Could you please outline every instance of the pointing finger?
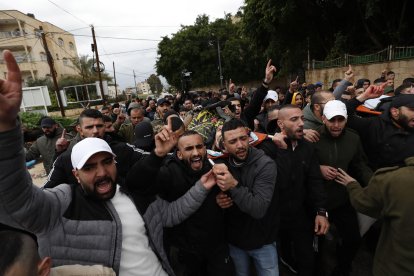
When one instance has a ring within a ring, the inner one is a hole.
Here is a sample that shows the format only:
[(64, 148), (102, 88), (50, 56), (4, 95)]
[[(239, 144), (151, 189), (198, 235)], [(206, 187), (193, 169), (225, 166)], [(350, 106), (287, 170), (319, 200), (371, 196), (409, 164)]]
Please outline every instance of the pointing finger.
[(66, 129), (63, 129), (62, 133), (61, 138), (64, 139), (66, 135)]

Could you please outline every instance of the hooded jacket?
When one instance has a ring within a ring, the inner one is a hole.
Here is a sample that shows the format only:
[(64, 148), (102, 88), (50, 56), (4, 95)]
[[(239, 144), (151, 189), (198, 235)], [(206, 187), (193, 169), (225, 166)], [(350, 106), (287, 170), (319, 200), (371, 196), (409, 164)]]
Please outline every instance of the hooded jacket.
[(307, 104), (303, 110), (304, 118), (304, 129), (311, 129), (315, 130), (319, 128), (319, 127), (323, 125), (323, 121), (318, 118), (317, 118), (313, 112), (310, 107), (310, 104)]
[(225, 211), (227, 226), (227, 238), (229, 243), (242, 249), (247, 250), (256, 249), (276, 241), (277, 229), (277, 194), (274, 193), (275, 189), (277, 172), (276, 165), (272, 159), (264, 154), (261, 150), (250, 147), (247, 158), (242, 165), (238, 165), (233, 162), (231, 157), (216, 161), (226, 164), (230, 172), (238, 182), (237, 186), (228, 192), (233, 201), (233, 205)]

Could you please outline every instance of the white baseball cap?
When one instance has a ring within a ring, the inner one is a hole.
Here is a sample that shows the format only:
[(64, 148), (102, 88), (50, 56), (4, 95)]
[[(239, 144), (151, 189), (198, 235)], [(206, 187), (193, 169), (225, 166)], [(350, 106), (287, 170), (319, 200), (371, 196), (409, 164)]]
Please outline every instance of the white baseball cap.
[(278, 100), (278, 95), (276, 91), (272, 90), (268, 90), (267, 94), (263, 101), (265, 102), (266, 100), (270, 99), (274, 101), (275, 102), (279, 101)]
[(77, 169), (81, 169), (85, 164), (90, 157), (95, 154), (101, 152), (107, 152), (111, 154), (115, 157), (116, 156), (112, 151), (112, 150), (106, 141), (102, 139), (93, 137), (89, 137), (82, 140), (75, 145), (72, 150), (71, 155), (71, 160), (73, 168)]
[(329, 120), (336, 116), (343, 116), (346, 120), (347, 118), (347, 111), (346, 107), (344, 103), (338, 100), (331, 100), (326, 103), (323, 111), (323, 115)]

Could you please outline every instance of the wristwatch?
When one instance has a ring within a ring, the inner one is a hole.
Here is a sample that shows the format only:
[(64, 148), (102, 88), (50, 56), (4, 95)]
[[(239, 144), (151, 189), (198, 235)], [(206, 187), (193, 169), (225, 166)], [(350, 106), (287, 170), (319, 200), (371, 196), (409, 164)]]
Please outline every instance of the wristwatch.
[(317, 215), (326, 217), (327, 218), (328, 218), (328, 214), (327, 210), (323, 208), (319, 208), (317, 211)]

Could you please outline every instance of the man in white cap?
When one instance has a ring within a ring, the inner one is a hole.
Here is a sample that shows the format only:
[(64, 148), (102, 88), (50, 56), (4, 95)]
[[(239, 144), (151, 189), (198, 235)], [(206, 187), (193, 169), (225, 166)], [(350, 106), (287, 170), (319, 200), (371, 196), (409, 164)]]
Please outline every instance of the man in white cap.
[(255, 126), (254, 130), (262, 133), (266, 133), (266, 128), (269, 121), (268, 116), (268, 112), (271, 107), (278, 104), (278, 95), (276, 91), (272, 90), (268, 90), (267, 94), (263, 101), (263, 109), (261, 113), (257, 115), (254, 121)]
[[(150, 197), (144, 197), (116, 184), (117, 169), (115, 165), (114, 154), (109, 146), (104, 140), (97, 138), (85, 138), (73, 147), (71, 157), (73, 172), (79, 185), (62, 184), (52, 189), (40, 189), (33, 185), (31, 178), (25, 168), (22, 138), (18, 117), (22, 98), (21, 73), (11, 51), (4, 51), (4, 58), (8, 71), (7, 80), (0, 80), (0, 153), (0, 222), (13, 227), (23, 229), (36, 234), (39, 241), (39, 252), (41, 256), (51, 256), (54, 266), (73, 264), (89, 265), (98, 264), (113, 268), (117, 275), (174, 275), (166, 256), (163, 245), (163, 227), (170, 227), (183, 221), (199, 207), (216, 181), (211, 172), (204, 174), (196, 184), (182, 197), (171, 203)], [(156, 148), (152, 154), (163, 158), (177, 142), (170, 129), (166, 128), (156, 136)]]
[[(359, 247), (361, 239), (358, 224), (356, 212), (350, 203), (346, 188), (340, 184), (336, 182), (339, 168), (349, 172), (363, 183), (367, 185), (372, 173), (366, 162), (366, 158), (358, 134), (351, 130), (346, 128), (347, 117), (347, 109), (343, 102), (336, 100), (331, 100), (326, 103), (323, 112), (322, 121), (325, 124), (318, 129), (320, 136), (319, 142), (315, 143), (316, 153), (319, 159), (321, 172), (325, 181), (328, 196), (326, 207), (329, 214), (329, 221), (334, 224), (342, 240), (341, 244), (337, 246), (338, 263), (331, 275), (349, 275), (351, 269), (351, 265)], [(321, 269), (328, 266), (322, 265)]]

